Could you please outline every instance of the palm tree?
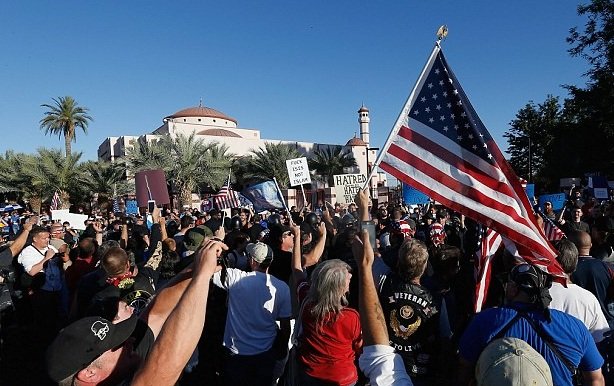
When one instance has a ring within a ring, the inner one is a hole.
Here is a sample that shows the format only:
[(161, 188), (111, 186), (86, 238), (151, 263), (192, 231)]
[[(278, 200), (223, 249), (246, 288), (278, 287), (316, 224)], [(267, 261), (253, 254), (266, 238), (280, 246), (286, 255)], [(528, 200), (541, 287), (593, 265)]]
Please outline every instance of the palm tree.
[(71, 193), (75, 192), (84, 184), (84, 177), (83, 170), (78, 163), (83, 153), (70, 154), (62, 158), (61, 150), (51, 149), (39, 148), (36, 155), (25, 155), (19, 159), (21, 164), (19, 173), (22, 179), (21, 188), (32, 202), (43, 202), (51, 199), (55, 191), (59, 193), (63, 209), (70, 208), (70, 203)]
[(291, 159), (298, 158), (303, 156), (296, 148), (284, 143), (275, 144), (271, 143), (265, 143), (265, 147), (256, 150), (252, 150), (251, 158), (243, 158), (244, 162), (244, 178), (247, 180), (270, 180), (275, 176), (281, 188), (289, 187), (289, 178), (286, 165), (286, 160)]
[(124, 163), (120, 162), (113, 162), (115, 163), (106, 162), (88, 161), (82, 166), (88, 177), (84, 181), (83, 186), (90, 194), (91, 199), (91, 192), (97, 193), (97, 201), (100, 208), (105, 212), (110, 205), (110, 199), (115, 196), (119, 196), (131, 193), (134, 193), (134, 187), (125, 179), (126, 171), (126, 167)]
[(165, 144), (170, 150), (171, 156), (173, 160), (173, 167), (169, 173), (168, 177), (171, 182), (179, 191), (179, 198), (182, 205), (191, 203), (191, 194), (201, 188), (219, 188), (225, 180), (231, 163), (230, 155), (226, 154), (229, 147), (215, 143), (204, 143), (201, 139), (197, 139), (193, 133), (188, 136), (180, 135), (172, 139), (166, 137)]
[(358, 166), (351, 152), (344, 151), (342, 146), (326, 147), (317, 148), (314, 152), (313, 157), (308, 162), (311, 171), (315, 172), (316, 178), (327, 183), (329, 187), (333, 185), (333, 175), (344, 174), (345, 170), (343, 169)]
[(169, 148), (163, 145), (165, 138), (164, 136), (162, 139), (148, 142), (140, 141), (136, 141), (135, 145), (126, 153), (126, 164), (128, 169), (133, 174), (143, 170), (163, 169), (167, 174), (173, 167), (172, 159)]
[(54, 104), (43, 104), (40, 106), (50, 109), (44, 113), (44, 117), (40, 121), (40, 128), (45, 130), (45, 134), (56, 134), (60, 137), (64, 136), (65, 144), (65, 152), (67, 158), (72, 154), (71, 147), (71, 143), (76, 140), (76, 135), (75, 128), (81, 128), (87, 135), (87, 130), (89, 123), (94, 119), (88, 114), (89, 108), (79, 106), (72, 96), (64, 96), (66, 97), (53, 98)]
[(219, 188), (226, 180), (232, 160), (232, 155), (227, 153), (229, 147), (212, 142), (207, 144), (193, 134), (187, 136), (180, 134), (173, 138), (167, 135), (158, 140), (146, 143), (140, 141), (128, 154), (128, 167), (131, 172), (135, 173), (142, 170), (153, 169), (161, 169), (165, 171), (167, 179), (178, 192), (181, 205), (191, 203), (191, 194), (196, 191), (207, 188)]

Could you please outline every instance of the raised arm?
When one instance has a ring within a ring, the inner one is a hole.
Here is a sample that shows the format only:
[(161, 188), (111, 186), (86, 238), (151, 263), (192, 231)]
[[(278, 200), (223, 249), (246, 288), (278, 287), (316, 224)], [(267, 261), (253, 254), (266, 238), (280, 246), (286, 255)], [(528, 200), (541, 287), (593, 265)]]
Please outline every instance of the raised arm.
[(365, 346), (376, 345), (389, 345), (389, 340), (385, 318), (378, 296), (375, 285), (372, 272), (372, 267), (374, 259), (374, 254), (370, 242), (367, 230), (363, 229), (360, 233), (360, 239), (356, 239), (353, 244), (353, 254), (358, 266), (359, 290), (359, 306), (364, 344)]
[[(324, 251), (326, 240), (326, 234), (327, 236), (326, 228), (326, 224), (323, 222), (321, 222), (318, 227), (319, 238), (314, 247), (309, 253), (305, 254), (302, 258), (302, 263), (303, 267), (308, 267), (317, 264), (321, 257)], [(300, 240), (300, 230), (298, 238), (295, 235), (295, 245), (298, 244), (300, 249), (300, 242), (297, 241)]]
[(24, 247), (28, 239), (31, 230), (34, 224), (29, 218), (25, 222), (22, 228), (22, 231), (13, 242), (9, 247), (10, 250), (13, 257), (19, 254)]
[(227, 247), (221, 242), (211, 239), (199, 252), (194, 260), (193, 277), (173, 311), (169, 316), (152, 348), (151, 352), (133, 379), (132, 385), (175, 385), (185, 366), (197, 345), (204, 326), (206, 313), (207, 295), (210, 281), (216, 269), (217, 259)]

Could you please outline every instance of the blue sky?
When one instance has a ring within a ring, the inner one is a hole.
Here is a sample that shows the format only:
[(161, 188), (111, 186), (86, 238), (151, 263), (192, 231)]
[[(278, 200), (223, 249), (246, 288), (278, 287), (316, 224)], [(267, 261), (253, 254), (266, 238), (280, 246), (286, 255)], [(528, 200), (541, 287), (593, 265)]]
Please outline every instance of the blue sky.
[(145, 134), (160, 126), (163, 117), (200, 102), (239, 120), (239, 127), (260, 129), (263, 138), (335, 143), (344, 143), (358, 131), (357, 110), (364, 103), (371, 111), (371, 146), (382, 146), (431, 50), (440, 24), (448, 24), (449, 35), (442, 45), (448, 61), (481, 118), (502, 149), (507, 148), (502, 136), (518, 110), (530, 100), (542, 102), (548, 94), (566, 96), (561, 84), (584, 85), (585, 61), (568, 56), (566, 39), (570, 27), (584, 25), (584, 19), (576, 15), (576, 1), (547, 0), (543, 1), (320, 1), (25, 1), (1, 2), (2, 30), (0, 37), (0, 111), (2, 140), (0, 149), (33, 153), (38, 146), (61, 148), (64, 142), (44, 135), (38, 126), (44, 110), (40, 105), (54, 97), (71, 95), (95, 117), (86, 136), (80, 131), (72, 150), (84, 152), (84, 159), (95, 159), (98, 146), (108, 136)]

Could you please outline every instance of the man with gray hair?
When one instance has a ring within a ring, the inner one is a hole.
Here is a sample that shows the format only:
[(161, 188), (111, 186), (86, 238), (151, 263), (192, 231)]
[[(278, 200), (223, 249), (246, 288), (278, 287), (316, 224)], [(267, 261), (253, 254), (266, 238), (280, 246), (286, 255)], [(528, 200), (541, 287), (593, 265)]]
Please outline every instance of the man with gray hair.
[(567, 239), (562, 239), (555, 244), (559, 252), (557, 259), (566, 274), (566, 287), (557, 282), (553, 282), (550, 289), (550, 293), (552, 300), (549, 307), (566, 313), (576, 317), (584, 323), (591, 333), (596, 343), (600, 342), (604, 339), (603, 334), (609, 331), (608, 321), (602, 311), (598, 300), (591, 292), (571, 282), (570, 277), (575, 272), (578, 262), (578, 250), (574, 243)]

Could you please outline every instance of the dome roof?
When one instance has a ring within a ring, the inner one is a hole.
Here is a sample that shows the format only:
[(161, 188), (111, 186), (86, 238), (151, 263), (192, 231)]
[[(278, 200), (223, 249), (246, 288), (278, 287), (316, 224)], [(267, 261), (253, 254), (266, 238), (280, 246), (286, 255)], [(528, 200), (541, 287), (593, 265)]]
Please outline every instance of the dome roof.
[(367, 146), (366, 142), (365, 142), (361, 139), (357, 137), (352, 137), (346, 144), (346, 146)]
[(369, 112), (369, 110), (366, 106), (362, 105), (360, 109), (359, 108), (358, 112)]
[(197, 133), (197, 135), (219, 136), (220, 137), (235, 137), (242, 138), (240, 135), (234, 132), (228, 130), (222, 129), (208, 129)]
[(211, 108), (203, 106), (199, 106), (195, 107), (191, 107), (178, 111), (171, 115), (166, 117), (165, 119), (169, 118), (192, 117), (204, 117), (224, 119), (237, 123), (236, 119), (232, 118), (221, 112)]

